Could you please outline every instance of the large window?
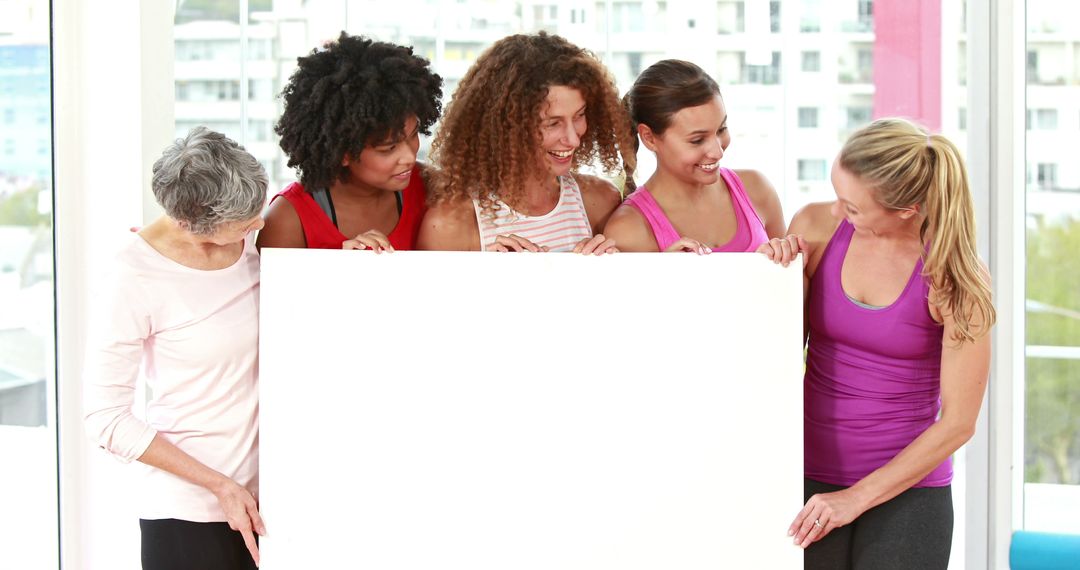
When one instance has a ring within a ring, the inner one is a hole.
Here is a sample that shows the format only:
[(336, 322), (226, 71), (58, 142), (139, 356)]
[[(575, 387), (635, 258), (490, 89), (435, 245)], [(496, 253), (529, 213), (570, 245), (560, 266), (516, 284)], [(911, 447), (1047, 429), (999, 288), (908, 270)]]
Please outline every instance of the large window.
[[(935, 117), (956, 117), (963, 105), (962, 93), (938, 94), (931, 104), (942, 107), (934, 112), (904, 106), (902, 98), (881, 99), (877, 93), (926, 88), (894, 82), (889, 74), (873, 74), (875, 45), (883, 44), (902, 62), (914, 57), (919, 64), (935, 66), (925, 77), (959, 77), (962, 62), (941, 55), (964, 50), (960, 10), (931, 11), (896, 25), (913, 27), (941, 19), (944, 47), (936, 51), (911, 44), (910, 37), (875, 37), (873, 0), (852, 1), (828, 10), (821, 0), (720, 0), (712, 4), (686, 0), (600, 0), (569, 9), (554, 1), (410, 0), (396, 4), (366, 0), (303, 4), (303, 8), (286, 10), (271, 0), (249, 0), (247, 14), (242, 14), (237, 0), (188, 0), (179, 3), (175, 26), (177, 135), (199, 123), (218, 128), (241, 141), (270, 169), (272, 188), (281, 188), (294, 179), (271, 129), (281, 110), (278, 95), (299, 57), (345, 31), (412, 46), (444, 76), (447, 99), (471, 63), (488, 45), (509, 33), (543, 30), (560, 34), (600, 55), (624, 92), (643, 68), (664, 57), (689, 58), (703, 67), (720, 83), (730, 115), (733, 140), (726, 166), (760, 170), (775, 184), (789, 219), (803, 204), (832, 197), (828, 176), (809, 175), (802, 160), (809, 156), (832, 158), (847, 134), (877, 116), (899, 114), (924, 120), (933, 129), (956, 135), (959, 125)], [(654, 159), (643, 150), (638, 176), (648, 176)], [(420, 157), (425, 157), (430, 140), (423, 140)], [(876, 0), (880, 3), (902, 5), (901, 0)], [(939, 70), (949, 61), (954, 67)]]
[[(830, 162), (849, 133), (878, 116), (901, 115), (913, 118), (953, 138), (962, 150), (967, 147), (963, 126), (967, 123), (965, 78), (967, 41), (963, 9), (953, 0), (945, 0), (935, 9), (912, 11), (904, 0), (864, 0), (836, 3), (813, 0), (599, 0), (571, 5), (552, 1), (436, 0), (313, 2), (299, 4), (249, 0), (247, 14), (241, 13), (239, 2), (180, 1), (175, 25), (177, 92), (189, 95), (175, 106), (177, 134), (199, 123), (215, 126), (239, 139), (269, 168), (273, 189), (283, 187), (294, 179), (269, 129), (280, 112), (279, 94), (298, 58), (337, 36), (340, 30), (413, 46), (444, 78), (447, 99), (474, 59), (489, 45), (506, 34), (543, 30), (559, 34), (599, 54), (625, 93), (642, 69), (665, 57), (689, 58), (710, 72), (722, 87), (733, 141), (724, 159), (725, 166), (760, 170), (778, 190), (788, 219), (804, 204), (834, 197), (828, 174)], [(955, 490), (957, 517), (954, 566), (963, 567), (964, 514), (963, 461), (961, 453)], [(917, 44), (903, 29), (940, 29), (941, 43)], [(639, 156), (638, 183), (649, 177), (655, 159), (644, 149)], [(237, 81), (241, 92), (221, 82)], [(431, 141), (422, 140), (422, 159)], [(182, 60), (197, 53), (198, 61)]]
[(1080, 509), (1080, 260), (1074, 250), (1080, 246), (1080, 169), (1073, 150), (1080, 144), (1080, 124), (1065, 117), (1076, 117), (1080, 99), (1080, 68), (1074, 63), (1080, 50), (1080, 7), (1051, 0), (1027, 0), (1027, 94), (1028, 116), (1027, 147), (1026, 272), (1026, 360), (1024, 384), (1025, 409), (1024, 418), (1023, 525), (1026, 530), (1080, 533), (1080, 522), (1075, 515)]
[(5, 458), (0, 464), (0, 534), (3, 538), (0, 565), (6, 568), (57, 568), (57, 498), (55, 384), (54, 288), (53, 284), (51, 78), (48, 1), (0, 1), (0, 446)]

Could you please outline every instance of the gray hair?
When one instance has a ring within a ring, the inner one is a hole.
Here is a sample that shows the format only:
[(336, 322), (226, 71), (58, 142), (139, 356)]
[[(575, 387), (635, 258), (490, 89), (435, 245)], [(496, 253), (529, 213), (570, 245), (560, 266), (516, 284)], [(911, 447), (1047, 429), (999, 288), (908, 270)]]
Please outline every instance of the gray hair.
[(167, 148), (153, 166), (152, 188), (156, 199), (168, 216), (178, 221), (194, 234), (210, 235), (223, 223), (250, 220), (260, 213), (265, 204), (268, 177), (260, 163), (240, 145), (223, 135), (201, 126), (193, 128), (186, 137), (177, 140)]

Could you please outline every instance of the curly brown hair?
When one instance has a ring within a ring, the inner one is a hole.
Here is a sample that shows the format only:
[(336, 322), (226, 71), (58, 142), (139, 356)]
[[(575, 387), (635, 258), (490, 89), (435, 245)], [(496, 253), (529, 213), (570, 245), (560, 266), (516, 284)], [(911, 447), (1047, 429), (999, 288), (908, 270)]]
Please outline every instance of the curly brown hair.
[(461, 80), (444, 114), (432, 144), (432, 159), (440, 169), (430, 195), (433, 202), (477, 198), (483, 211), (489, 214), (498, 209), (497, 200), (513, 205), (521, 198), (526, 182), (544, 177), (537, 169), (541, 143), (540, 114), (551, 86), (564, 86), (578, 90), (585, 100), (587, 129), (573, 155), (572, 172), (583, 164), (599, 164), (608, 173), (618, 173), (624, 161), (634, 161), (626, 111), (620, 102), (614, 80), (606, 68), (593, 53), (578, 47), (559, 36), (540, 33), (506, 36), (484, 51)]

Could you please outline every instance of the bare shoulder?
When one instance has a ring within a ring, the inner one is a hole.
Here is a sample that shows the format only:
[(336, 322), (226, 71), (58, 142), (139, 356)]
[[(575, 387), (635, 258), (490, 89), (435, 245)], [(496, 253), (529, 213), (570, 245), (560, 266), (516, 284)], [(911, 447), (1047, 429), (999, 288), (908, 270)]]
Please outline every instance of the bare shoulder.
[(264, 216), (264, 226), (258, 233), (256, 244), (259, 249), (266, 247), (289, 248), (305, 248), (307, 244), (305, 238), (302, 224), (298, 215), (292, 205), (287, 199), (280, 197), (272, 201)]
[(439, 201), (429, 206), (420, 227), (417, 243), (417, 249), (443, 251), (474, 251), (479, 249), (479, 230), (473, 205), (471, 200), (460, 199)]
[(735, 170), (736, 174), (742, 182), (747, 196), (765, 226), (770, 237), (780, 237), (786, 233), (786, 227), (781, 202), (773, 185), (763, 174), (755, 170)]
[(736, 174), (742, 182), (748, 196), (756, 203), (758, 199), (763, 201), (769, 198), (775, 198), (777, 194), (773, 184), (760, 172), (756, 170), (734, 170)]
[(808, 240), (828, 240), (839, 224), (841, 220), (833, 215), (832, 210), (833, 202), (818, 202), (808, 204), (800, 209), (793, 217), (789, 232), (802, 235)]
[(788, 233), (802, 236), (807, 246), (805, 273), (808, 278), (813, 276), (822, 257), (825, 249), (841, 219), (833, 216), (832, 207), (835, 202), (818, 202), (806, 205), (797, 212), (792, 220)]
[(654, 236), (643, 215), (634, 207), (627, 203), (623, 203), (614, 212), (607, 221), (602, 233), (607, 237), (614, 239), (619, 250), (629, 252), (655, 252), (659, 251), (658, 245)]
[(594, 233), (601, 233), (609, 218), (622, 201), (622, 197), (618, 190), (611, 182), (595, 176), (575, 173), (574, 178), (581, 192), (586, 211), (593, 228)]

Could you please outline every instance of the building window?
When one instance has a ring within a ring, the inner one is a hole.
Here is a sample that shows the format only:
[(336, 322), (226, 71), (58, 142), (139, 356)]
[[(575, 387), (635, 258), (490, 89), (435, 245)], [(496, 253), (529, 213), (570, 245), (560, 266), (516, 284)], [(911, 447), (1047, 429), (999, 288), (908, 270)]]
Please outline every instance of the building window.
[(744, 65), (744, 83), (770, 85), (774, 85), (779, 83), (780, 75), (780, 63), (781, 59), (780, 52), (772, 52), (772, 60), (770, 65)]
[(873, 54), (872, 49), (859, 49), (857, 52), (857, 78), (863, 83), (868, 83), (872, 81), (873, 65)]
[(819, 109), (815, 107), (798, 107), (798, 124), (799, 128), (817, 128), (819, 125)]
[(801, 181), (824, 181), (826, 178), (826, 161), (823, 159), (798, 159), (798, 179)]
[(821, 0), (803, 0), (803, 11), (800, 20), (800, 32), (807, 33), (817, 33), (821, 31)]
[(1036, 109), (1035, 120), (1036, 118), (1035, 128), (1042, 130), (1050, 130), (1057, 129), (1058, 125), (1058, 113), (1057, 109)]
[(821, 70), (820, 51), (802, 51), (802, 59), (801, 68), (803, 72), (818, 72)]
[(847, 118), (846, 128), (853, 129), (859, 128), (871, 121), (872, 112), (872, 108), (867, 106), (853, 106), (846, 108), (846, 120)]
[(967, 131), (967, 107), (960, 107), (958, 110), (958, 129), (962, 131)]
[(632, 77), (637, 77), (642, 72), (642, 53), (638, 52), (632, 52), (627, 54), (629, 71)]
[(724, 35), (745, 32), (745, 3), (742, 1), (721, 1), (717, 3), (717, 14), (718, 18), (717, 27), (717, 34)]
[(781, 8), (779, 0), (771, 0), (769, 4), (770, 12), (770, 33), (781, 33)]
[(859, 30), (862, 31), (868, 32), (873, 30), (873, 0), (858, 0), (858, 16), (857, 21)]
[(615, 2), (612, 7), (612, 31), (617, 33), (626, 32), (640, 32), (644, 31), (644, 14), (641, 2)]
[(1037, 184), (1040, 189), (1049, 190), (1054, 190), (1057, 186), (1057, 164), (1053, 163), (1037, 163)]

